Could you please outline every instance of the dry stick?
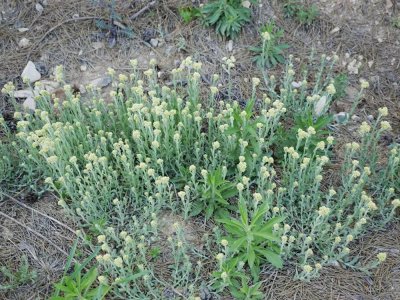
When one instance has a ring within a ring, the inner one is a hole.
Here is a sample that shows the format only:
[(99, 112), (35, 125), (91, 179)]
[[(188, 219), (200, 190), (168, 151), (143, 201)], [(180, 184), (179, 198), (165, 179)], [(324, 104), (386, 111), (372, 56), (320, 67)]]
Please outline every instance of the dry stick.
[[(27, 55), (27, 59), (29, 59), (31, 55), (33, 50), (45, 39), (45, 37), (59, 27), (67, 23), (74, 21), (81, 21), (86, 20), (99, 19), (106, 20), (106, 19), (101, 17), (95, 16), (89, 16), (87, 17), (81, 17), (68, 19), (63, 21), (51, 28), (45, 33), (43, 35), (31, 48)], [(138, 17), (150, 8), (154, 6), (157, 2), (156, 0), (151, 2), (140, 10), (131, 16), (130, 19), (132, 20)]]
[(11, 200), (22, 206), (35, 212), (55, 222), (61, 226), (67, 229), (71, 232), (75, 234), (75, 231), (68, 226), (54, 218), (35, 209), (25, 204), (11, 196), (7, 194), (3, 193), (1, 193), (10, 199), (8, 200)]
[(140, 10), (128, 18), (132, 20), (137, 18), (138, 17), (146, 11), (152, 7), (158, 2), (156, 1), (157, 0), (153, 1), (148, 4)]
[(0, 215), (5, 217), (13, 221), (27, 230), (31, 232), (37, 236), (41, 238), (50, 244), (59, 251), (68, 257), (70, 255), (62, 249), (53, 242), (41, 234), (24, 224), (11, 217), (4, 213), (0, 211)]
[(105, 20), (105, 18), (92, 16), (87, 16), (89, 17), (81, 17), (68, 19), (63, 21), (51, 28), (45, 33), (43, 35), (31, 48), (27, 55), (27, 59), (29, 59), (32, 52), (45, 38), (45, 37), (59, 27), (67, 23), (74, 21), (78, 21), (96, 19), (100, 19)]

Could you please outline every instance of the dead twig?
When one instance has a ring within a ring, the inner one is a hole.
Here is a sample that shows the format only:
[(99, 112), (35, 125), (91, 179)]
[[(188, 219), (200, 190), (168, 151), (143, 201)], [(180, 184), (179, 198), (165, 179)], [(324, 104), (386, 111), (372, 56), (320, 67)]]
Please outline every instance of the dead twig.
[(64, 224), (56, 219), (33, 208), (25, 204), (13, 197), (9, 195), (2, 192), (2, 194), (8, 198), (8, 199), (13, 201), (18, 204), (26, 208), (31, 210), (36, 213), (45, 217), (53, 221), (61, 226), (66, 229), (75, 234), (75, 231), (68, 226)]
[(53, 242), (46, 237), (41, 234), (33, 229), (15, 219), (4, 213), (0, 211), (0, 215), (14, 222), (27, 230), (31, 232), (37, 236), (44, 240), (50, 244), (60, 252), (67, 256), (68, 258), (69, 254), (62, 249)]
[(156, 0), (149, 3), (144, 7), (137, 12), (130, 16), (129, 19), (132, 20), (136, 19), (137, 18), (145, 12), (152, 7), (156, 5), (157, 1)]
[(106, 20), (106, 19), (101, 17), (95, 16), (89, 16), (85, 17), (80, 17), (68, 19), (61, 22), (51, 28), (46, 32), (42, 35), (42, 36), (31, 48), (27, 55), (27, 59), (29, 59), (31, 55), (33, 50), (45, 39), (47, 35), (48, 35), (56, 29), (61, 26), (67, 23), (75, 21), (82, 21), (86, 20), (99, 19)]

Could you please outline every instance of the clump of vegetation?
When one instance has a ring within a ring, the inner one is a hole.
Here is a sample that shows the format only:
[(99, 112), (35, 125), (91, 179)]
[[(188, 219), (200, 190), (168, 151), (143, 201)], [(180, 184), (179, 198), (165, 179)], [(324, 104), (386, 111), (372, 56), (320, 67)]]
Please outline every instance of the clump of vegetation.
[(346, 74), (342, 73), (334, 77), (333, 83), (335, 88), (336, 92), (333, 96), (333, 99), (334, 101), (342, 98), (346, 95), (346, 90), (348, 86), (348, 77)]
[[(240, 32), (243, 26), (250, 21), (251, 16), (250, 1), (232, 0), (213, 0), (204, 5), (201, 9), (201, 13), (202, 13), (204, 17), (204, 21), (205, 25), (210, 26), (214, 26), (217, 33), (218, 34), (224, 37), (231, 38), (235, 38)], [(243, 5), (246, 1), (249, 5)]]
[[(65, 271), (63, 276), (59, 282), (55, 284), (55, 290), (50, 300), (75, 299), (93, 299), (100, 300), (105, 298), (111, 287), (108, 285), (106, 277), (102, 276), (98, 276), (98, 271), (96, 266), (91, 267), (87, 272), (85, 269), (92, 259), (93, 259), (97, 252), (96, 252), (90, 256), (81, 264), (78, 263), (74, 265), (73, 272), (67, 275), (67, 272), (70, 268), (77, 246), (77, 239), (71, 249), (65, 268)], [(94, 282), (99, 281), (98, 285)]]
[(28, 284), (33, 283), (37, 277), (36, 271), (32, 270), (28, 261), (28, 259), (25, 255), (23, 255), (17, 271), (13, 271), (4, 266), (0, 267), (0, 291), (5, 291), (12, 290), (18, 287)]
[(201, 13), (200, 9), (199, 9), (195, 7), (183, 7), (179, 9), (179, 13), (185, 23), (189, 23), (195, 19), (200, 17), (202, 16)]
[(398, 17), (393, 17), (391, 21), (392, 26), (395, 28), (400, 29), (400, 16), (396, 16)]
[(250, 47), (250, 50), (255, 53), (253, 60), (257, 65), (259, 67), (263, 69), (267, 67), (270, 68), (275, 66), (276, 64), (285, 62), (285, 59), (283, 53), (285, 49), (289, 48), (289, 44), (279, 44), (279, 39), (283, 37), (283, 30), (276, 27), (275, 22), (270, 22), (261, 28), (260, 36), (262, 40), (260, 45), (256, 47)]
[[(282, 78), (269, 77), (261, 96), (259, 78), (252, 78), (252, 95), (244, 109), (231, 98), (232, 83), (228, 81), (228, 100), (215, 101), (221, 76), (215, 73), (206, 87), (201, 83), (202, 64), (187, 57), (178, 68), (172, 70), (172, 86), (163, 85), (157, 77), (156, 63), (153, 59), (148, 70), (141, 72), (137, 69), (137, 61), (131, 60), (132, 73), (116, 75), (112, 68), (108, 72), (114, 82), (108, 100), (103, 99), (101, 93), (89, 85), (85, 102), (63, 81), (62, 68), (58, 68), (56, 77), (64, 85), (65, 99), (52, 99), (48, 92), (43, 91), (36, 97), (37, 109), (31, 113), (23, 111), (16, 105), (17, 134), (15, 138), (2, 121), (9, 142), (0, 146), (15, 150), (18, 161), (15, 167), (27, 177), (34, 177), (59, 196), (59, 204), (80, 226), (79, 236), (85, 247), (96, 253), (96, 268), (110, 288), (107, 297), (119, 299), (162, 299), (166, 292), (183, 299), (196, 299), (204, 286), (219, 296), (229, 293), (238, 299), (259, 299), (263, 269), (296, 265), (296, 278), (307, 280), (317, 276), (323, 267), (340, 261), (344, 266), (361, 268), (351, 254), (352, 243), (370, 228), (381, 227), (395, 218), (400, 202), (398, 198), (399, 148), (395, 143), (389, 147), (379, 145), (379, 138), (391, 129), (387, 108), (381, 108), (372, 122), (362, 124), (353, 142), (346, 145), (343, 161), (334, 180), (326, 175), (334, 156), (335, 139), (325, 126), (329, 121), (329, 108), (336, 91), (332, 71), (337, 58), (321, 57), (321, 65), (313, 83), (307, 82), (308, 74), (296, 74), (290, 55)], [(209, 222), (220, 225), (194, 239), (202, 242), (202, 247), (197, 247), (187, 234), (185, 224), (193, 220)], [(291, 145), (282, 144), (282, 126), (293, 126)], [(230, 77), (235, 61), (234, 56), (223, 60), (222, 70)], [(160, 219), (167, 214), (176, 216), (166, 230)], [(158, 257), (163, 257), (168, 263), (168, 274), (161, 272)], [(375, 266), (386, 259), (386, 253), (378, 253), (371, 266)], [(2, 90), (12, 98), (14, 88), (10, 83)], [(361, 85), (360, 96), (368, 86), (365, 80)], [(383, 151), (388, 160), (377, 159)], [(95, 271), (91, 270), (87, 276), (92, 279)], [(283, 150), (280, 158), (277, 149)]]
[(304, 1), (300, 0), (286, 0), (284, 3), (284, 11), (286, 16), (289, 17), (295, 18), (300, 24), (305, 25), (311, 25), (317, 18), (319, 14), (318, 8), (315, 4), (309, 5), (304, 4)]

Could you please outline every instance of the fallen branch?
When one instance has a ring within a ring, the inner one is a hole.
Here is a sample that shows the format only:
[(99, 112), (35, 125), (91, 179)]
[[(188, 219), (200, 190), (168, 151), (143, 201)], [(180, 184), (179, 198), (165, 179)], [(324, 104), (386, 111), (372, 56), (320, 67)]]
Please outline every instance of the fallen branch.
[(156, 5), (157, 1), (155, 0), (149, 3), (144, 7), (137, 12), (132, 15), (129, 19), (133, 20), (134, 19), (135, 19), (141, 15), (145, 12), (152, 7)]
[(59, 27), (67, 23), (74, 21), (79, 21), (97, 19), (101, 19), (105, 20), (106, 19), (96, 16), (89, 16), (87, 17), (80, 17), (68, 19), (63, 21), (51, 28), (46, 32), (42, 35), (42, 36), (31, 48), (28, 54), (27, 55), (27, 59), (29, 59), (32, 52), (45, 38), (45, 37)]
[(18, 204), (26, 208), (31, 210), (36, 213), (45, 217), (53, 221), (71, 232), (75, 234), (75, 230), (72, 229), (68, 226), (54, 218), (35, 209), (25, 204), (13, 197), (9, 195), (2, 192), (2, 194), (8, 198), (8, 199), (13, 201)]
[(62, 249), (53, 242), (46, 237), (41, 234), (33, 229), (15, 219), (4, 213), (0, 211), (0, 215), (7, 218), (12, 221), (39, 237), (44, 240), (50, 244), (59, 251), (68, 257), (70, 255)]

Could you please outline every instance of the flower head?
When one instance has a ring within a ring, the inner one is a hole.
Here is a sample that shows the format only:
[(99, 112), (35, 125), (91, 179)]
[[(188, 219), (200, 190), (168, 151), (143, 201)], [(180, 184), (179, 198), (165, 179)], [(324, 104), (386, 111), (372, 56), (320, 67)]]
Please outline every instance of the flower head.
[(381, 125), (381, 129), (385, 131), (390, 131), (392, 129), (390, 123), (387, 121), (383, 121), (379, 124)]
[(123, 266), (123, 261), (121, 257), (116, 257), (118, 258), (115, 258), (113, 262), (115, 266), (119, 267), (120, 268), (124, 267)]
[(365, 134), (370, 132), (371, 128), (369, 124), (366, 122), (362, 122), (362, 123), (359, 128), (359, 132), (361, 135), (365, 135)]
[(325, 206), (321, 206), (318, 211), (319, 216), (324, 217), (328, 215), (329, 215), (330, 211), (330, 208), (329, 208)]
[(269, 32), (267, 31), (263, 31), (261, 35), (263, 40), (267, 41), (271, 40), (271, 36)]
[(362, 79), (360, 80), (361, 86), (362, 89), (366, 89), (369, 88), (369, 84), (366, 80)]
[(334, 85), (334, 83), (333, 85), (332, 83), (328, 85), (326, 89), (327, 93), (331, 95), (334, 95), (336, 93), (336, 89)]
[(303, 269), (305, 273), (309, 273), (314, 269), (309, 265), (305, 265), (304, 264)]
[(379, 262), (383, 262), (385, 261), (387, 257), (387, 253), (381, 252), (377, 254), (377, 258)]
[(388, 116), (388, 108), (386, 107), (381, 107), (383, 108), (379, 108), (378, 111), (381, 116), (384, 117)]
[(106, 238), (105, 235), (99, 235), (97, 238), (99, 244), (105, 242)]
[(224, 258), (225, 257), (223, 253), (219, 253), (216, 255), (216, 259), (219, 261), (222, 261)]

